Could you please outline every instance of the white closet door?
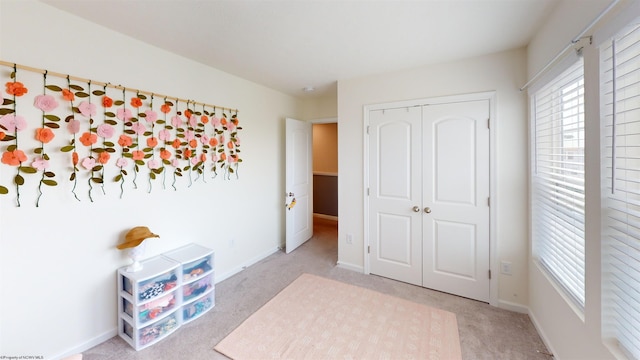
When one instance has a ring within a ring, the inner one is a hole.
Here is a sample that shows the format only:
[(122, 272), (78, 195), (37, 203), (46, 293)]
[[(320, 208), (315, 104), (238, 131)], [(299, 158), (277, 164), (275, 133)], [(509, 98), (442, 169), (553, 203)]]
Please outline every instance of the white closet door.
[(421, 107), (416, 107), (370, 111), (369, 146), (370, 192), (369, 199), (370, 269), (371, 273), (418, 285), (422, 285), (422, 216), (420, 207), (421, 203)]
[(423, 184), (423, 226), (423, 286), (430, 288), (487, 302), (490, 298), (489, 259), (490, 240), (489, 233), (490, 213), (488, 204), (490, 192), (489, 155), (489, 100), (430, 105), (423, 107), (423, 150), (422, 154)]

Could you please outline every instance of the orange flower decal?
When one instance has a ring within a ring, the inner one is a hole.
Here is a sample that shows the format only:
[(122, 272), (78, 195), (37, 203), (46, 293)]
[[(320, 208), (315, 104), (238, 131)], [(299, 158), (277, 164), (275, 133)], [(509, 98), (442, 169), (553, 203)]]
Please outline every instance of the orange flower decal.
[(147, 146), (151, 148), (153, 148), (158, 145), (158, 139), (154, 137), (151, 137), (147, 139)]
[(85, 132), (79, 139), (81, 143), (85, 146), (90, 146), (96, 143), (97, 141), (97, 135), (89, 132)]
[(132, 98), (130, 103), (134, 108), (138, 108), (138, 107), (142, 106), (142, 100), (140, 98), (136, 97)]
[(225, 161), (227, 157), (226, 154), (227, 153), (222, 153), (220, 156), (220, 160), (223, 161)]
[(227, 144), (227, 146), (229, 149), (233, 149), (234, 147), (234, 145), (233, 141), (229, 141)]
[(6, 92), (11, 95), (17, 96), (21, 96), (27, 93), (29, 89), (25, 88), (23, 83), (19, 82), (7, 82), (6, 85)]
[(144, 152), (139, 150), (136, 150), (132, 152), (132, 156), (133, 160), (142, 160), (144, 157)]
[(100, 152), (97, 160), (100, 164), (107, 164), (110, 158), (110, 154), (106, 151)]
[(48, 128), (40, 128), (36, 129), (36, 134), (35, 139), (43, 143), (47, 143), (51, 141), (55, 136), (53, 132)]
[(184, 154), (185, 158), (190, 158), (192, 155), (192, 150), (187, 148), (187, 149), (184, 150)]
[(0, 131), (0, 141), (4, 139), (6, 135), (4, 132)]
[(192, 112), (188, 109), (184, 111), (184, 114), (187, 119), (190, 119), (192, 114)]
[(72, 155), (72, 163), (75, 167), (77, 165), (79, 161), (79, 157), (77, 152), (73, 152)]
[(196, 148), (197, 146), (197, 140), (195, 139), (193, 139), (189, 141), (189, 146), (192, 148)]
[(102, 99), (102, 103), (103, 107), (108, 108), (112, 106), (113, 104), (113, 99), (105, 95)]
[(75, 96), (73, 92), (72, 92), (68, 89), (62, 89), (62, 93), (63, 99), (64, 99), (68, 101), (73, 101), (75, 98)]
[(171, 110), (171, 106), (165, 103), (165, 104), (162, 105), (160, 109), (162, 113), (166, 113), (165, 114), (170, 112)]
[(7, 151), (3, 153), (1, 161), (3, 163), (12, 166), (19, 166), (22, 162), (26, 162), (27, 158), (23, 151), (17, 149), (12, 151)]
[(120, 135), (118, 142), (119, 145), (123, 147), (127, 147), (132, 145), (133, 141), (133, 140), (130, 136), (126, 135)]
[(204, 163), (205, 161), (206, 163), (207, 158), (206, 154), (201, 154), (200, 159), (200, 161)]
[(226, 117), (222, 117), (220, 120), (220, 124), (224, 126), (225, 125), (227, 125), (227, 121)]
[(205, 115), (202, 115), (201, 117), (201, 121), (203, 124), (207, 124), (209, 122), (209, 118)]
[(164, 149), (160, 151), (160, 158), (164, 160), (167, 160), (171, 158), (171, 152), (165, 149)]
[(176, 149), (178, 149), (180, 147), (181, 143), (179, 139), (174, 139), (174, 142), (173, 140), (172, 146)]
[(218, 142), (217, 137), (216, 139), (215, 137), (210, 139), (209, 144), (212, 148), (213, 147), (217, 146)]

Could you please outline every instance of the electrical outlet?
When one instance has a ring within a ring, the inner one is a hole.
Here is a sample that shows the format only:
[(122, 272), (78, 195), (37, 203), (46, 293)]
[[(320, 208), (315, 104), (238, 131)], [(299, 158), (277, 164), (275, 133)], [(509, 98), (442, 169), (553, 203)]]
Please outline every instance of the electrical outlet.
[(352, 244), (353, 242), (353, 238), (352, 234), (347, 234), (346, 237), (346, 243), (348, 244)]
[(503, 261), (501, 263), (501, 273), (507, 275), (512, 275), (512, 266), (511, 262)]

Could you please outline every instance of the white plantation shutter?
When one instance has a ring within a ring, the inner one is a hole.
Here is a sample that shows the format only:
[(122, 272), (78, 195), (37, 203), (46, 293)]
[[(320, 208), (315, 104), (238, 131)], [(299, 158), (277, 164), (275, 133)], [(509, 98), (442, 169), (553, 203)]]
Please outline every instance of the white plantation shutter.
[(583, 310), (585, 301), (584, 224), (585, 219), (584, 172), (584, 91), (583, 60), (579, 60), (532, 95), (533, 122), (532, 133), (533, 150), (532, 189), (532, 230), (534, 253), (540, 264), (574, 302)]
[(640, 25), (637, 20), (634, 25), (624, 30), (601, 49), (601, 93), (603, 136), (603, 240), (602, 256), (603, 284), (603, 337), (617, 340), (619, 347), (631, 358), (640, 360)]

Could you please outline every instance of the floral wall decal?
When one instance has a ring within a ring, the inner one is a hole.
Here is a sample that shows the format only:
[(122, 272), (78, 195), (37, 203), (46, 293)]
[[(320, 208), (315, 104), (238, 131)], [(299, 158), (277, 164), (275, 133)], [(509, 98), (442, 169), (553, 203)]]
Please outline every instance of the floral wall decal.
[[(106, 185), (108, 177), (120, 187), (120, 199), (127, 188), (138, 189), (139, 176), (145, 176), (147, 182), (146, 191), (152, 193), (154, 182), (161, 176), (161, 190), (166, 190), (166, 176), (169, 171), (173, 176), (171, 188), (178, 191), (178, 179), (183, 177), (189, 187), (196, 182), (206, 183), (206, 177), (215, 178), (220, 170), (228, 180), (237, 171), (240, 157), (237, 110), (207, 104), (89, 80), (0, 61), (7, 69), (0, 68), (0, 78), (5, 85), (0, 108), (0, 166), (15, 171), (12, 177), (13, 189), (5, 184), (0, 184), (0, 196), (14, 193), (17, 206), (21, 206), (20, 199), (21, 188), (33, 184), (37, 193), (35, 205), (40, 206), (45, 188), (70, 188), (73, 197), (80, 202), (82, 197), (94, 202), (96, 194), (107, 195)], [(79, 180), (85, 181), (89, 191), (83, 196), (75, 191)], [(57, 178), (59, 172), (68, 173), (69, 185), (61, 186)], [(42, 73), (39, 87), (32, 76), (24, 76), (30, 73)], [(31, 115), (25, 117), (21, 113), (31, 113), (38, 110), (38, 119)], [(227, 118), (227, 112), (234, 113), (231, 119)], [(18, 80), (18, 69), (22, 75)], [(219, 110), (221, 118), (215, 116)]]

